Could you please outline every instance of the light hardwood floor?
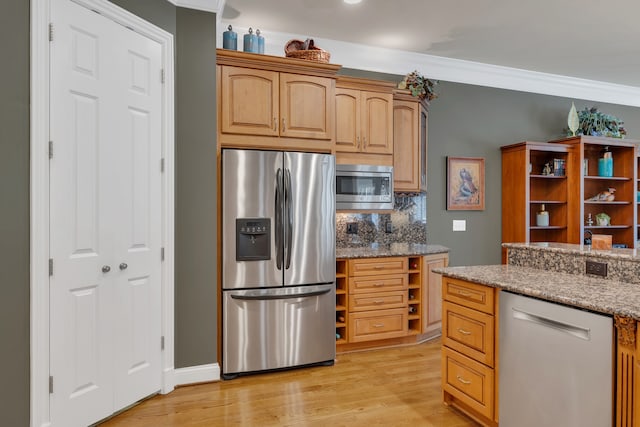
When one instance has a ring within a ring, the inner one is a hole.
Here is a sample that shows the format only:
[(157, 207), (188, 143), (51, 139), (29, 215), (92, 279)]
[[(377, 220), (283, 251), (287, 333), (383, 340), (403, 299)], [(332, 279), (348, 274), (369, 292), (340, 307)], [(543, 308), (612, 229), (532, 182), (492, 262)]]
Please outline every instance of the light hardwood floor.
[(299, 369), (247, 376), (227, 381), (182, 387), (165, 396), (156, 396), (105, 422), (99, 427), (216, 426), (375, 426), (448, 427), (477, 426), (473, 421), (456, 411), (443, 405), (440, 381), (440, 339), (418, 345), (337, 355), (335, 366)]

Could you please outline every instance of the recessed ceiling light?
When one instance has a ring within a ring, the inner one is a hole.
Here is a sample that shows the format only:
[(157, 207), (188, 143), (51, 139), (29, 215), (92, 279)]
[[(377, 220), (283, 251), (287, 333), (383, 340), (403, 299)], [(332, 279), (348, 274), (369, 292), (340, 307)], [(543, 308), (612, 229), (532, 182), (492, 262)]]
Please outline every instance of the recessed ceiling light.
[(347, 4), (357, 4), (361, 2), (363, 0), (342, 0)]

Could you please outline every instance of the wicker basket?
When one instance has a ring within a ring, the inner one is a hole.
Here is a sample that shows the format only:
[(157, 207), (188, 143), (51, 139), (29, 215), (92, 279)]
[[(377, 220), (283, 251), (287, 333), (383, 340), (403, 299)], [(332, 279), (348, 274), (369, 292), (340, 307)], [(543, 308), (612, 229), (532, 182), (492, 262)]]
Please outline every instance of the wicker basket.
[(287, 52), (286, 57), (308, 60), (317, 62), (322, 63), (329, 63), (330, 57), (330, 52), (320, 49), (311, 49), (309, 50), (302, 50)]
[[(329, 63), (330, 57), (330, 53), (322, 49), (315, 47), (311, 38), (304, 42), (300, 40), (293, 39), (287, 42), (284, 49), (286, 57), (294, 58), (313, 61), (321, 63)], [(308, 50), (304, 48), (308, 46)]]

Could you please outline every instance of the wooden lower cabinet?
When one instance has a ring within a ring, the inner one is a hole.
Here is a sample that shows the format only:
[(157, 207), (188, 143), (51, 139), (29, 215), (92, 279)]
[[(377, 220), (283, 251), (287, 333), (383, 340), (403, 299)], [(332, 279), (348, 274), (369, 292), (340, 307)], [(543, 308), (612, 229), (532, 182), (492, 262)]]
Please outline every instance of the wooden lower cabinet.
[(447, 266), (448, 254), (442, 253), (432, 255), (418, 256), (346, 259), (338, 259), (336, 265), (336, 348), (338, 352), (403, 344), (416, 343), (440, 334), (441, 320), (441, 275), (431, 272), (431, 268)]
[(445, 277), (442, 281), (442, 334), (442, 385), (444, 402), (461, 410), (484, 426), (497, 426), (498, 422), (497, 339), (498, 291), (490, 287), (466, 281)]
[(637, 320), (630, 318), (615, 316), (616, 339), (615, 344), (615, 363), (616, 367), (615, 390), (615, 427), (640, 427), (640, 347), (638, 343), (640, 339), (640, 330)]

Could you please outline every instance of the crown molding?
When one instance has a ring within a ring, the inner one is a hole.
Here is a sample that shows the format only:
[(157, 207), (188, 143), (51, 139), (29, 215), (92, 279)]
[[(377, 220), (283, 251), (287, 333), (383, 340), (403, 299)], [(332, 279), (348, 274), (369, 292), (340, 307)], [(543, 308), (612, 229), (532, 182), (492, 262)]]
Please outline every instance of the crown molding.
[[(368, 46), (328, 39), (314, 38), (315, 44), (331, 53), (331, 63), (340, 64), (344, 67), (403, 76), (411, 71), (416, 70), (430, 78), (446, 81), (563, 97), (585, 100), (640, 107), (640, 87), (630, 86), (500, 66), (399, 50)], [(296, 34), (269, 31), (260, 29), (265, 38), (265, 54), (280, 56), (284, 56), (284, 46), (291, 39), (303, 39), (307, 37)], [(238, 32), (238, 47), (242, 51), (242, 34), (247, 32), (248, 28), (234, 26), (234, 31)], [(222, 31), (230, 22), (223, 22), (218, 28), (217, 45), (222, 48)]]
[(178, 7), (193, 9), (198, 10), (215, 13), (220, 16), (225, 6), (226, 0), (166, 0)]

